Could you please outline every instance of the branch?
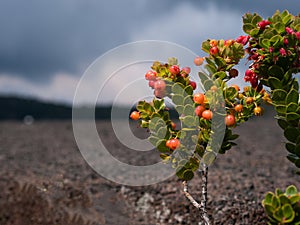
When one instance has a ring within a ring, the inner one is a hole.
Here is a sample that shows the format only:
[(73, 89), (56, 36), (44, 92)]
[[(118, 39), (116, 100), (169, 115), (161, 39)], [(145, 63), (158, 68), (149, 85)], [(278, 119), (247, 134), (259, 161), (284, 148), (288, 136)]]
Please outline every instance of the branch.
[(200, 210), (201, 206), (201, 204), (200, 204), (189, 194), (188, 189), (188, 185), (187, 181), (183, 181), (183, 191), (186, 197), (196, 208)]

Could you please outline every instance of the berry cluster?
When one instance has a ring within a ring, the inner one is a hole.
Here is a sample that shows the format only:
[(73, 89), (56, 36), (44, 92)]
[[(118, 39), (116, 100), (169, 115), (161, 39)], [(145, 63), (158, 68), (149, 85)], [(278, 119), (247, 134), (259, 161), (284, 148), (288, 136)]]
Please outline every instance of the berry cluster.
[[(252, 62), (245, 74), (244, 78), (246, 82), (250, 82), (252, 87), (255, 88), (261, 89), (263, 84), (265, 84), (269, 76), (269, 66), (275, 65), (282, 67), (284, 71), (300, 69), (300, 51), (299, 47), (300, 39), (300, 32), (290, 27), (288, 17), (286, 23), (284, 23), (279, 14), (267, 20), (261, 20), (261, 18), (256, 15), (253, 16), (257, 19), (256, 28), (253, 24), (250, 30), (245, 24), (244, 27), (245, 32), (251, 34), (251, 39), (249, 34), (248, 45), (245, 52), (248, 54), (248, 60)], [(248, 26), (249, 15), (244, 16), (244, 21)]]

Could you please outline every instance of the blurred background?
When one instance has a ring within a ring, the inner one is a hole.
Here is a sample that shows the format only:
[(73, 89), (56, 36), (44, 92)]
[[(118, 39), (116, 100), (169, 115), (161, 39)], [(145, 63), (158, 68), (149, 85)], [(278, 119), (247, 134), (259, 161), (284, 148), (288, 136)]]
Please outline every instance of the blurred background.
[[(201, 42), (209, 38), (220, 39), (234, 38), (243, 34), (242, 27), (242, 16), (247, 12), (257, 12), (265, 18), (271, 16), (278, 8), (281, 12), (286, 9), (296, 16), (300, 11), (300, 5), (298, 0), (256, 0), (248, 1), (188, 0), (184, 1), (176, 0), (153, 1), (141, 0), (129, 0), (125, 1), (113, 0), (107, 1), (85, 0), (54, 0), (50, 1), (28, 0), (0, 0), (0, 101), (1, 107), (0, 118), (22, 118), (28, 114), (37, 117), (54, 117), (58, 115), (69, 118), (76, 87), (80, 79), (88, 67), (100, 56), (112, 49), (126, 43), (144, 40), (159, 40), (173, 42), (188, 48), (200, 56), (204, 55), (201, 49)], [(107, 88), (107, 92), (102, 94), (99, 104), (106, 107), (112, 103), (111, 88)], [(243, 71), (246, 67), (242, 66), (240, 76), (233, 81), (243, 87)], [(82, 105), (89, 103), (89, 93), (92, 89), (87, 88), (85, 96), (81, 100)], [(97, 77), (104, 82), (108, 75), (100, 72)], [(145, 71), (136, 71), (135, 76), (143, 77)], [(128, 76), (122, 83), (131, 82), (133, 77)]]

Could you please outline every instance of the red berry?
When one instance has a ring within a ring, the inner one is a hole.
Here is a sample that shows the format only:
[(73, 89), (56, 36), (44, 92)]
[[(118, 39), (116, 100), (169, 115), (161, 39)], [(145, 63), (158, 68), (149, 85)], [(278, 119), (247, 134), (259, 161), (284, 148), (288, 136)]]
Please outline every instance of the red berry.
[(174, 75), (176, 75), (180, 73), (180, 70), (179, 66), (175, 65), (173, 65), (169, 68), (169, 72)]
[(219, 51), (218, 47), (216, 46), (212, 47), (210, 50), (210, 54), (213, 55), (217, 55)]
[(235, 125), (236, 123), (236, 121), (235, 116), (230, 114), (229, 116), (228, 114), (225, 118), (225, 122), (226, 126), (231, 127)]
[(204, 58), (203, 57), (199, 57), (199, 56), (194, 59), (194, 64), (197, 66), (201, 66), (203, 64)]
[(203, 112), (206, 110), (204, 106), (200, 105), (196, 107), (195, 110), (195, 114), (200, 117), (201, 117)]
[(237, 77), (238, 75), (238, 70), (233, 68), (233, 70), (232, 68), (229, 72), (229, 76), (233, 78)]
[(167, 147), (173, 150), (177, 149), (180, 145), (180, 141), (179, 140), (174, 138), (175, 139), (171, 139), (167, 141), (166, 142), (166, 147)]
[(189, 85), (192, 86), (193, 90), (195, 90), (197, 86), (196, 83), (197, 82), (191, 81), (190, 80)]
[(175, 130), (176, 129), (176, 125), (172, 120), (171, 125), (172, 129)]
[(130, 118), (133, 120), (138, 120), (140, 117), (140, 113), (136, 111), (134, 111), (130, 114)]
[(194, 95), (193, 98), (194, 102), (198, 104), (203, 104), (205, 100), (205, 95), (201, 93), (198, 93)]
[(157, 73), (155, 71), (149, 70), (145, 75), (145, 79), (148, 80), (155, 80), (157, 76)]
[(211, 120), (213, 116), (213, 114), (211, 110), (206, 110), (202, 112), (202, 118), (206, 119), (207, 120)]

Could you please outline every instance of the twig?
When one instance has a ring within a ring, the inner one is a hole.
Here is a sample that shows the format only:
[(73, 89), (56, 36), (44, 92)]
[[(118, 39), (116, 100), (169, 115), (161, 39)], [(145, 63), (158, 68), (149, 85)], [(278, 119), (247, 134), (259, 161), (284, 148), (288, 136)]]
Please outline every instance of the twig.
[(201, 178), (202, 184), (202, 189), (201, 202), (199, 203), (194, 199), (188, 191), (188, 183), (187, 181), (183, 181), (183, 190), (184, 194), (189, 201), (201, 212), (201, 215), (200, 216), (202, 221), (199, 222), (199, 225), (211, 225), (211, 223), (208, 216), (206, 208), (207, 196), (207, 177), (208, 169), (205, 165), (203, 168), (203, 170), (199, 170)]

